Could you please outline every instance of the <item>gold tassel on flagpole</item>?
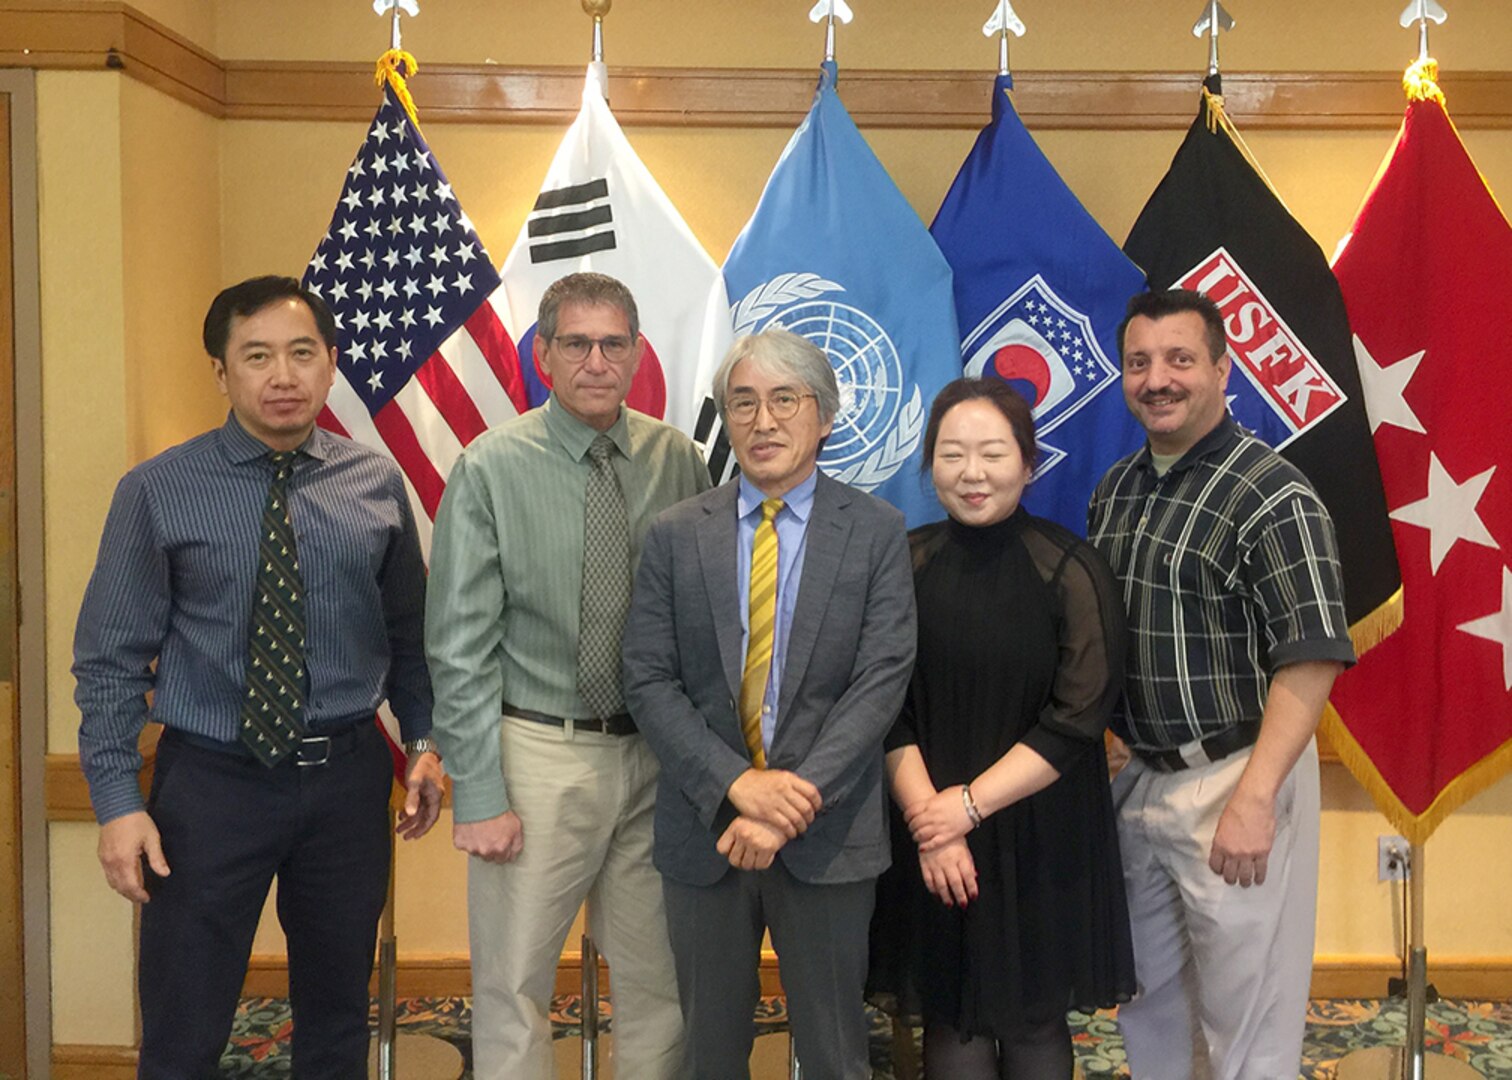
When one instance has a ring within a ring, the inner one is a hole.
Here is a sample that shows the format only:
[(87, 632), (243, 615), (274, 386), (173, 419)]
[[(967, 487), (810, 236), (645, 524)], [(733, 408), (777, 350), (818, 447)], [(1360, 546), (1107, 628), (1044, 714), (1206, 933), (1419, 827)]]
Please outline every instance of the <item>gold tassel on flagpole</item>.
[(1226, 113), (1224, 99), (1221, 94), (1213, 94), (1205, 85), (1202, 89), (1202, 100), (1204, 104), (1208, 130), (1215, 134), (1221, 128), (1245, 159), (1250, 166), (1259, 176), (1286, 211), (1290, 212), (1280, 194), (1239, 132)]
[(1429, 57), (1425, 57), (1411, 64), (1405, 71), (1402, 82), (1409, 102), (1433, 100), (1446, 109), (1446, 103), (1444, 95), (1438, 84), (1438, 66), (1436, 60)]
[(389, 49), (378, 59), (375, 75), (375, 81), (378, 87), (391, 86), (413, 125), (419, 130), (419, 123), (414, 103), (405, 83), (407, 79), (418, 72), (418, 64), (411, 53), (398, 49)]

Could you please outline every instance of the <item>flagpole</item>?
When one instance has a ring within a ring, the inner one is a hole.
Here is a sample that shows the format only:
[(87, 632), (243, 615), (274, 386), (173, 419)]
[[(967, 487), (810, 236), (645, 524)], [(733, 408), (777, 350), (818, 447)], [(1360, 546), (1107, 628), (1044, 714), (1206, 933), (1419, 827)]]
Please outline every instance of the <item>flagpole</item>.
[(1014, 11), (1009, 0), (998, 0), (990, 17), (983, 27), (983, 35), (990, 38), (996, 35), (999, 39), (999, 76), (1007, 76), (1011, 74), (1009, 64), (1009, 32), (1021, 38), (1025, 33), (1025, 26)]
[(607, 73), (604, 50), (603, 23), (612, 6), (612, 0), (581, 0), (582, 11), (592, 18), (592, 36), (590, 66), (606, 102), (609, 100)]
[(1408, 884), (1411, 903), (1407, 998), (1407, 1041), (1405, 1047), (1404, 1074), (1412, 1080), (1425, 1080), (1425, 1053), (1427, 989), (1424, 908), (1425, 893), (1424, 882), (1424, 844), (1415, 842), (1410, 845), (1410, 871)]
[[(402, 1058), (405, 1064), (403, 1080), (454, 1080), (462, 1074), (464, 1064), (461, 1053), (449, 1043), (433, 1036), (407, 1033), (401, 1038), (397, 1033), (397, 942), (395, 926), (396, 844), (391, 831), (388, 881), (385, 905), (381, 914), (378, 965), (378, 1028), (372, 1040), (368, 1075), (379, 1080), (395, 1080), (399, 1077), (398, 1062)], [(390, 51), (397, 52), (402, 46), (401, 15), (406, 13), (413, 17), (418, 15), (418, 0), (373, 0), (373, 9), (378, 15), (390, 14)]]
[[(376, 1080), (455, 1080), (462, 1075), (464, 1064), (461, 1053), (447, 1041), (430, 1035), (409, 1033), (397, 1035), (397, 945), (395, 924), (396, 841), (391, 830), (389, 870), (386, 900), (380, 919), (379, 964), (378, 1029), (373, 1038), (369, 1057), (368, 1076)], [(395, 796), (403, 798), (402, 785)], [(404, 1067), (399, 1069), (401, 1059)]]
[(1209, 23), (1210, 27), (1209, 40), (1209, 76), (1218, 75), (1220, 70), (1219, 59), (1218, 0), (1211, 0), (1209, 7)]
[(1206, 35), (1209, 40), (1208, 78), (1220, 76), (1219, 51), (1219, 33), (1232, 30), (1236, 22), (1218, 0), (1205, 0), (1202, 12), (1192, 27), (1193, 36), (1200, 38)]
[[(585, 927), (581, 940), (580, 996), (581, 1080), (597, 1080), (599, 1051), (599, 953), (591, 936)], [(591, 54), (589, 67), (591, 79), (595, 80), (607, 103), (608, 99), (607, 70), (604, 49), (603, 22), (612, 7), (612, 0), (581, 0), (581, 8), (592, 20)], [(584, 902), (585, 921), (589, 902)]]
[(1408, 901), (1409, 938), (1406, 994), (1407, 1024), (1405, 1045), (1377, 1047), (1350, 1052), (1339, 1061), (1336, 1080), (1474, 1080), (1481, 1075), (1468, 1064), (1436, 1052), (1426, 1052), (1427, 960), (1425, 941), (1425, 905), (1424, 844), (1414, 842), (1410, 847), (1406, 868)]
[[(1467, 1064), (1438, 1053), (1430, 1055), (1426, 1052), (1426, 1010), (1428, 1001), (1427, 956), (1425, 941), (1425, 850), (1423, 841), (1414, 841), (1410, 846), (1406, 871), (1410, 911), (1406, 995), (1407, 1017), (1406, 1043), (1400, 1048), (1386, 1047), (1354, 1052), (1341, 1059), (1337, 1073), (1338, 1080), (1372, 1080), (1378, 1076), (1393, 1080), (1461, 1080), (1478, 1077), (1479, 1073)], [(1429, 22), (1443, 23), (1448, 15), (1436, 0), (1410, 0), (1398, 21), (1403, 28), (1418, 27), (1418, 63), (1429, 60)]]
[(819, 0), (809, 13), (810, 21), (815, 23), (824, 22), (826, 29), (824, 62), (829, 63), (835, 62), (835, 46), (836, 42), (835, 25), (837, 20), (842, 24), (849, 24), (853, 17), (852, 12), (845, 0)]

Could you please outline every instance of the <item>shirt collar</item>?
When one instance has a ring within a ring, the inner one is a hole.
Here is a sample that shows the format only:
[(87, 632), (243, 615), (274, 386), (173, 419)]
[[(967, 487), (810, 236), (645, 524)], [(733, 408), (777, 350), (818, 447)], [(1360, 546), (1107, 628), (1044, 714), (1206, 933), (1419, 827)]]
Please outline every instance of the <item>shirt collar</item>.
[[(272, 448), (248, 432), (240, 423), (233, 411), (228, 411), (227, 418), (219, 432), (220, 447), (229, 461), (239, 464), (263, 458), (273, 452)], [(331, 434), (318, 427), (294, 452), (319, 460), (324, 460), (329, 454)]]
[[(542, 406), (546, 427), (551, 434), (564, 448), (574, 461), (581, 461), (600, 432), (573, 416), (559, 401), (553, 392)], [(631, 457), (631, 443), (627, 417), (628, 409), (622, 404), (614, 424), (604, 432), (626, 460)]]
[[(807, 523), (813, 506), (819, 470), (816, 466), (809, 476), (783, 496), (784, 509), (791, 512), (800, 522)], [(738, 496), (738, 515), (741, 519), (758, 510), (767, 496), (763, 493), (742, 474), (739, 479)]]
[[(1242, 434), (1242, 430), (1230, 414), (1225, 412), (1219, 423), (1198, 441), (1171, 466), (1167, 475), (1188, 469), (1201, 459), (1214, 453), (1225, 449)], [(1147, 441), (1136, 463), (1141, 468), (1153, 473), (1154, 469), (1151, 451)]]

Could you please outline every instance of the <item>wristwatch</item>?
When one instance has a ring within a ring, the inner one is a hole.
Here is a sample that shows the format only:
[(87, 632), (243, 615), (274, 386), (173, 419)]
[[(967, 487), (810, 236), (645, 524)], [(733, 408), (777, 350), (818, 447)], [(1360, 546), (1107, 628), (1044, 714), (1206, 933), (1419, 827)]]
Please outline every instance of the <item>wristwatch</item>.
[(419, 754), (429, 752), (435, 754), (439, 761), (441, 757), (441, 753), (435, 741), (428, 736), (424, 736), (404, 742), (404, 749), (407, 756), (413, 757)]

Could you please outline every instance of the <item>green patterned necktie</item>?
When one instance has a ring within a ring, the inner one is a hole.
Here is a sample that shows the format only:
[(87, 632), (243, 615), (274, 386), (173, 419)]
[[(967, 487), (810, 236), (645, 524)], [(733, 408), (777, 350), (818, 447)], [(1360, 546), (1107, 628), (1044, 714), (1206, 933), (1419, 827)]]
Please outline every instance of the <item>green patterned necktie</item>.
[(593, 718), (605, 718), (623, 710), (620, 651), (624, 622), (629, 609), (631, 582), (628, 518), (624, 498), (612, 466), (613, 442), (601, 432), (588, 449), (591, 462), (585, 493), (584, 548), (578, 655), (578, 682), (580, 693)]
[(261, 522), (258, 547), (258, 567), (249, 632), (249, 652), (245, 694), (241, 710), (240, 738), (262, 764), (272, 767), (288, 755), (308, 732), (303, 713), (306, 693), (304, 602), (297, 550), (287, 500), (287, 483), (295, 462), (296, 452), (272, 452), (267, 456), (274, 470)]

